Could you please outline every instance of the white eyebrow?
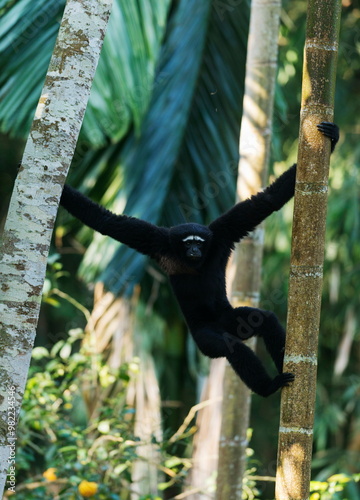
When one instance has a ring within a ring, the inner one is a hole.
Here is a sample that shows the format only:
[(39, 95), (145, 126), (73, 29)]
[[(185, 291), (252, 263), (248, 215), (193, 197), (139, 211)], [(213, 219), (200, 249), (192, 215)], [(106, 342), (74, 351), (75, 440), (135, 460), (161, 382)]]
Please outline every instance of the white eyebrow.
[(199, 236), (195, 235), (191, 235), (187, 237), (182, 240), (184, 242), (192, 240), (195, 240), (204, 242), (205, 240)]

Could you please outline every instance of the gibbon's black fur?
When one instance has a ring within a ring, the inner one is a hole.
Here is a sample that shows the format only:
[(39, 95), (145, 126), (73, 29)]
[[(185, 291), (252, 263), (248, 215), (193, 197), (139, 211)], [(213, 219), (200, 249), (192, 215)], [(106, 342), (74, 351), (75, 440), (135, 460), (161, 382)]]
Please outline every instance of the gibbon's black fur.
[[(236, 205), (207, 226), (191, 223), (181, 224), (172, 228), (159, 227), (148, 222), (124, 215), (116, 215), (95, 203), (66, 184), (60, 202), (70, 213), (95, 230), (109, 236), (154, 259), (169, 276), (170, 282), (191, 333), (201, 352), (211, 358), (226, 357), (237, 374), (250, 389), (261, 396), (268, 396), (295, 379), (292, 373), (282, 373), (285, 339), (285, 332), (274, 314), (257, 308), (244, 307), (232, 308), (226, 296), (225, 269), (234, 244), (243, 238), (272, 213), (278, 210), (293, 197), (295, 185), (296, 163), (263, 191)], [(241, 341), (256, 335), (263, 338), (266, 347), (278, 371), (278, 375), (271, 379), (258, 357)], [(335, 148), (339, 135), (338, 126), (324, 121), (317, 128), (331, 140), (331, 150)]]

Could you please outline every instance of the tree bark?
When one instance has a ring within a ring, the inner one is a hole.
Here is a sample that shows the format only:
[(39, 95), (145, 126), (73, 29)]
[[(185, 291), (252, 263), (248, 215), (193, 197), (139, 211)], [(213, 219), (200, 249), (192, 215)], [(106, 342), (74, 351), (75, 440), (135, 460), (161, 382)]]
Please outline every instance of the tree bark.
[(296, 378), (294, 383), (282, 391), (276, 493), (276, 500), (302, 500), (308, 498), (310, 479), (316, 382), (318, 333), (320, 316), (327, 200), (327, 190), (330, 150), (330, 141), (317, 131), (316, 125), (322, 121), (333, 121), (333, 108), (341, 6), (340, 0), (309, 0), (303, 76), (301, 117), (293, 228), (288, 307), (287, 340), (285, 352), (284, 371), (294, 373)]
[(203, 403), (211, 400), (211, 404), (206, 405), (197, 415), (196, 424), (198, 430), (195, 435), (193, 444), (194, 448), (192, 459), (194, 463), (190, 473), (189, 492), (186, 500), (208, 500), (215, 497), (215, 492), (209, 488), (213, 483), (213, 478), (218, 466), (218, 451), (222, 414), (223, 383), (225, 367), (225, 358), (219, 358), (211, 361), (210, 370), (202, 390), (200, 400)]
[[(253, 0), (251, 10), (242, 123), (239, 148), (240, 152), (237, 193), (238, 200), (243, 200), (259, 191), (266, 182), (269, 162), (278, 47), (277, 42), (278, 36), (281, 2), (270, 0)], [(250, 391), (239, 379), (228, 364), (225, 371), (223, 405), (223, 416), (219, 448), (219, 456), (217, 486), (217, 500), (242, 499), (242, 482), (246, 467), (246, 449), (248, 445), (247, 432), (249, 421), (251, 398)], [(237, 246), (232, 264), (230, 268), (228, 280), (231, 284), (231, 301), (234, 307), (246, 306), (257, 307), (259, 303), (264, 233), (264, 227), (260, 226)], [(255, 349), (255, 339), (247, 343)]]
[(73, 156), (101, 49), (113, 0), (68, 0), (44, 86), (39, 102), (13, 192), (3, 235), (0, 260), (0, 307), (1, 349), (0, 381), (0, 493), (2, 493), (6, 482), (10, 488), (14, 474), (6, 481), (8, 467), (13, 472), (16, 437), (16, 424), (20, 409), (37, 325), (49, 246), (62, 188)]

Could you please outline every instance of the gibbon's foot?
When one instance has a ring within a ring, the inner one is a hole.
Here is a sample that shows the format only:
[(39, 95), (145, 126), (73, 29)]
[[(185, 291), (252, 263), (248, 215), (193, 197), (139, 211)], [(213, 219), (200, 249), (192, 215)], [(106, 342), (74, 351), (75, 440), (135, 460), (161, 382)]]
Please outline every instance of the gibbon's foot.
[(272, 394), (282, 387), (287, 386), (292, 382), (294, 381), (295, 377), (295, 375), (291, 373), (286, 372), (278, 375), (273, 379), (270, 385), (267, 389), (266, 393), (262, 393), (261, 395), (265, 397), (266, 397)]

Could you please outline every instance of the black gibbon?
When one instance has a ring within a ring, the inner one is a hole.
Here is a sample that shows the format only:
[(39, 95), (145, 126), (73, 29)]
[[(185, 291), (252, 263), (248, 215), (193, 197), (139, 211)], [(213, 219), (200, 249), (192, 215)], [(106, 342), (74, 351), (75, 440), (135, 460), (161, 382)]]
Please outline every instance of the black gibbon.
[[(190, 331), (200, 351), (211, 358), (226, 357), (237, 374), (250, 389), (261, 396), (268, 396), (295, 379), (293, 373), (282, 373), (285, 341), (285, 331), (274, 314), (257, 308), (243, 307), (233, 308), (226, 297), (225, 269), (234, 244), (243, 238), (272, 213), (280, 208), (294, 196), (296, 168), (296, 163), (267, 188), (248, 199), (237, 204), (207, 226), (194, 223), (187, 223), (168, 228), (162, 227), (125, 215), (116, 215), (95, 203), (66, 184), (61, 199), (61, 204), (74, 216), (94, 230), (111, 237), (141, 253), (153, 258), (168, 275), (174, 292)], [(252, 350), (242, 341), (253, 336), (261, 336), (279, 374), (272, 379), (267, 373), (262, 363)], [(338, 127), (333, 123), (323, 122), (317, 126), (320, 132), (331, 139), (331, 152), (339, 139)]]

